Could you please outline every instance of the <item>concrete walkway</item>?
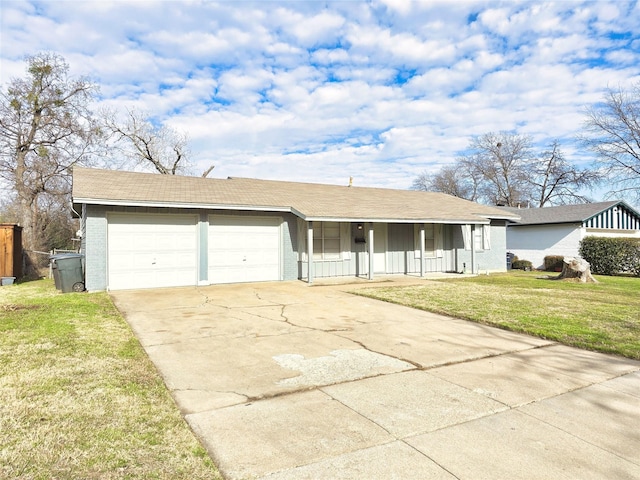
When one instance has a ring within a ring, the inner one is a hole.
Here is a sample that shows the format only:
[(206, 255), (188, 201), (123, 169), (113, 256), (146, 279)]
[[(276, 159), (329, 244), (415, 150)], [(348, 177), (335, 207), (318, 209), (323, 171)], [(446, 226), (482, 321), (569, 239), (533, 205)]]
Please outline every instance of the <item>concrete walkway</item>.
[(301, 281), (115, 292), (112, 296), (166, 382), (184, 416), (227, 479), (598, 479), (640, 479), (640, 362), (566, 347), (544, 340), (352, 295), (346, 292), (363, 285), (308, 286)]

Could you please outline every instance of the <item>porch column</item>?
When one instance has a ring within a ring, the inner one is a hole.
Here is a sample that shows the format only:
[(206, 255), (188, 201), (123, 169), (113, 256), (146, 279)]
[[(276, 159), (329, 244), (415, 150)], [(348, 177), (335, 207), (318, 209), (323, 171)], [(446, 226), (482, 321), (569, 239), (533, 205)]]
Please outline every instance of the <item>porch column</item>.
[(476, 253), (475, 242), (476, 226), (475, 224), (471, 224), (471, 236), (470, 240), (471, 258), (471, 272), (472, 274), (476, 273)]
[(368, 223), (368, 257), (369, 262), (368, 275), (368, 279), (371, 280), (373, 279), (374, 271), (374, 234), (373, 223)]
[(308, 285), (313, 283), (314, 272), (313, 251), (313, 222), (309, 220), (308, 224), (307, 237), (307, 244), (308, 250), (307, 254), (308, 262)]
[(420, 233), (419, 237), (420, 245), (420, 252), (419, 256), (420, 264), (420, 277), (424, 277), (425, 271), (425, 261), (424, 263), (425, 255), (425, 227), (423, 222), (420, 226)]

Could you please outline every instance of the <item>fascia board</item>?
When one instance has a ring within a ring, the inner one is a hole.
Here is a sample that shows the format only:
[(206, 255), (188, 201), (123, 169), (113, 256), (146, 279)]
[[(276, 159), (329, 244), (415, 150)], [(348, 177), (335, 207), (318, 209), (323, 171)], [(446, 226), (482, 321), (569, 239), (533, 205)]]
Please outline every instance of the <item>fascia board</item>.
[(301, 217), (307, 221), (332, 222), (370, 223), (395, 223), (414, 224), (425, 223), (448, 224), (456, 225), (463, 224), (489, 224), (491, 220), (482, 218), (470, 219), (445, 219), (447, 220), (428, 218), (409, 219), (397, 218), (362, 218), (340, 217), (310, 217)]
[(291, 213), (295, 213), (291, 207), (271, 206), (247, 205), (211, 204), (177, 203), (165, 202), (128, 201), (114, 200), (109, 200), (85, 198), (73, 198), (73, 204), (84, 204), (113, 206), (136, 207), (148, 207), (171, 208), (191, 209), (222, 210), (259, 211), (270, 211)]

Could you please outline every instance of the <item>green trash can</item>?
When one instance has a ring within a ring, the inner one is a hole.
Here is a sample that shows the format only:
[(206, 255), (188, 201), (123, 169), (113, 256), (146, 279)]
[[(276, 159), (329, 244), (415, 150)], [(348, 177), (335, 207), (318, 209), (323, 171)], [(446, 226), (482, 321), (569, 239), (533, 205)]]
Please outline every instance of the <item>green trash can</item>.
[(83, 254), (65, 254), (63, 255), (56, 256), (55, 263), (58, 272), (60, 287), (63, 293), (76, 292), (81, 292), (85, 290), (82, 262)]
[(57, 265), (56, 260), (63, 257), (67, 254), (57, 254), (49, 256), (53, 276), (56, 290), (61, 290), (61, 283), (60, 276)]

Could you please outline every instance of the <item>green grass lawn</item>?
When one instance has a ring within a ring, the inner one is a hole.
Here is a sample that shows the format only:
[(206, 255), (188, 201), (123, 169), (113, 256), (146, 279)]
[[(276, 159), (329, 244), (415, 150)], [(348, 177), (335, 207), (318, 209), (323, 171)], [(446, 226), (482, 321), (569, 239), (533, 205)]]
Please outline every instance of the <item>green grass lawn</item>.
[(0, 287), (0, 478), (31, 479), (220, 479), (219, 473), (183, 419), (156, 370), (106, 293), (60, 294), (48, 280), (43, 281)]
[(584, 284), (538, 278), (545, 275), (539, 272), (510, 272), (510, 273), (425, 282), (423, 285), (365, 289), (356, 293), (374, 298), (482, 323), (553, 340), (569, 345), (592, 350), (622, 355), (634, 359), (640, 359), (640, 278), (597, 276), (598, 284)]

